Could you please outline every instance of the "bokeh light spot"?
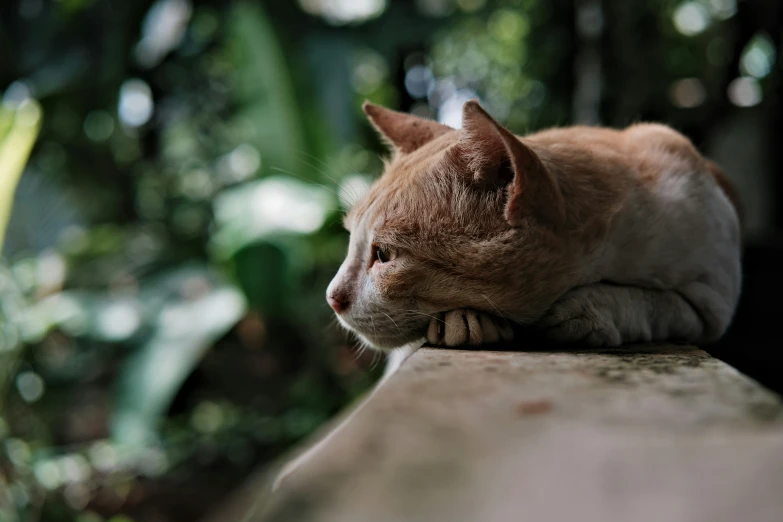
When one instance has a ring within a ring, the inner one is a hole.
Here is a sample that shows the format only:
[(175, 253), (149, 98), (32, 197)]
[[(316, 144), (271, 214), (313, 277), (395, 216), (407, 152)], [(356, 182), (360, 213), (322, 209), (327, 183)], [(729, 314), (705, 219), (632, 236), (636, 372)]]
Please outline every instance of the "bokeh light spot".
[(465, 102), (477, 97), (474, 91), (465, 89), (458, 90), (450, 97), (442, 103), (438, 110), (438, 121), (453, 128), (458, 129), (462, 127), (462, 108)]
[(355, 59), (351, 79), (354, 90), (360, 94), (367, 95), (378, 89), (386, 79), (388, 74), (388, 69), (385, 60), (378, 54), (372, 51), (366, 50), (358, 54)]
[(417, 65), (410, 68), (406, 73), (404, 82), (406, 89), (413, 98), (422, 98), (426, 97), (429, 90), (432, 86), (434, 82), (434, 78), (431, 70), (429, 67), (422, 65)]
[(34, 474), (38, 482), (45, 488), (50, 490), (58, 488), (62, 483), (57, 463), (51, 460), (46, 460), (35, 463), (33, 470)]
[(526, 20), (521, 13), (508, 9), (503, 9), (494, 12), (490, 17), (488, 23), (488, 30), (496, 39), (506, 42), (513, 42), (518, 41), (524, 37), (528, 30), (528, 25)]
[(383, 13), (386, 7), (386, 0), (299, 0), (299, 5), (304, 11), (314, 15), (323, 17), (326, 21), (335, 25), (339, 25), (362, 22), (376, 17)]
[(121, 87), (118, 109), (119, 116), (122, 123), (130, 127), (138, 127), (143, 125), (149, 121), (153, 113), (154, 106), (151, 89), (145, 82), (139, 79), (131, 79), (124, 82)]
[(115, 470), (119, 463), (119, 459), (117, 451), (113, 445), (105, 441), (98, 441), (91, 445), (88, 451), (88, 455), (90, 462), (95, 469), (102, 472), (107, 473)]
[(707, 96), (703, 84), (699, 79), (693, 78), (685, 78), (677, 81), (673, 83), (669, 91), (669, 95), (672, 102), (675, 106), (683, 108), (691, 108), (696, 107), (702, 104)]
[(726, 19), (736, 14), (737, 6), (737, 0), (709, 0), (710, 9), (713, 16), (719, 19)]
[(740, 63), (740, 69), (744, 76), (752, 76), (759, 79), (767, 76), (771, 70), (776, 58), (774, 45), (770, 37), (765, 33), (759, 33), (750, 41), (743, 51)]
[(192, 415), (191, 423), (197, 431), (208, 434), (217, 432), (223, 424), (223, 412), (220, 406), (212, 402), (207, 401), (199, 404), (195, 409)]
[(728, 87), (727, 94), (730, 101), (735, 105), (741, 107), (751, 107), (760, 103), (763, 97), (761, 89), (758, 83), (754, 78), (746, 77), (739, 77), (732, 81)]
[(693, 36), (701, 33), (708, 27), (710, 20), (709, 14), (704, 6), (696, 2), (690, 1), (682, 4), (674, 11), (673, 21), (676, 29), (682, 34), (688, 36)]
[(40, 255), (38, 259), (36, 274), (37, 282), (40, 291), (47, 293), (60, 289), (64, 283), (67, 272), (67, 266), (65, 260), (60, 254), (53, 250), (47, 250)]
[(246, 179), (255, 173), (261, 167), (261, 157), (259, 151), (253, 146), (249, 144), (241, 144), (228, 155), (228, 166), (234, 174), (236, 180), (242, 180)]
[(135, 49), (135, 55), (138, 63), (145, 67), (151, 67), (159, 63), (167, 53), (179, 46), (183, 39), (192, 13), (192, 8), (188, 0), (160, 0), (151, 7), (144, 20), (142, 30), (142, 37)]
[(45, 391), (45, 385), (43, 379), (37, 374), (31, 371), (26, 371), (20, 373), (17, 377), (16, 382), (17, 390), (24, 401), (30, 403), (35, 402), (41, 398)]
[(97, 328), (102, 336), (108, 340), (115, 341), (119, 341), (127, 339), (137, 331), (141, 324), (141, 318), (139, 312), (131, 302), (123, 301), (117, 301), (109, 304), (100, 310), (97, 320)]

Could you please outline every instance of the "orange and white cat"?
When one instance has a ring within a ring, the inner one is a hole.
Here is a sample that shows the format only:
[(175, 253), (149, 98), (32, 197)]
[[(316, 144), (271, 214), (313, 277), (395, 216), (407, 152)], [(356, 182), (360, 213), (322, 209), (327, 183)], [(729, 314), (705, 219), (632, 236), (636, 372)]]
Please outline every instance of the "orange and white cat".
[[(348, 255), (327, 291), (327, 299), (342, 323), (368, 345), (391, 352), (381, 388), (409, 354), (426, 342), (437, 345), (481, 344), (512, 337), (508, 322), (538, 326), (554, 340), (612, 346), (627, 342), (675, 340), (702, 343), (718, 339), (729, 325), (740, 294), (740, 229), (735, 194), (718, 168), (699, 154), (685, 137), (661, 124), (638, 124), (621, 131), (581, 126), (550, 130), (519, 139), (494, 121), (474, 100), (464, 105), (462, 130), (365, 103), (364, 111), (394, 151), (383, 175), (344, 220), (351, 233)], [(372, 394), (336, 429), (283, 468), (276, 486), (326, 447), (371, 398)]]
[(582, 126), (549, 130), (519, 138), (498, 124), (473, 100), (463, 106), (463, 127), (458, 131), (435, 122), (365, 103), (364, 112), (393, 150), (384, 172), (367, 195), (352, 208), (344, 221), (351, 234), (347, 257), (327, 290), (327, 299), (342, 324), (374, 348), (386, 350), (426, 340), (435, 345), (481, 344), (512, 336), (508, 322), (539, 326), (552, 340), (614, 346), (622, 343), (666, 340), (705, 343), (719, 339), (732, 319), (741, 288), (739, 216), (731, 188), (715, 165), (700, 155), (686, 137), (661, 124), (636, 124), (622, 131)]

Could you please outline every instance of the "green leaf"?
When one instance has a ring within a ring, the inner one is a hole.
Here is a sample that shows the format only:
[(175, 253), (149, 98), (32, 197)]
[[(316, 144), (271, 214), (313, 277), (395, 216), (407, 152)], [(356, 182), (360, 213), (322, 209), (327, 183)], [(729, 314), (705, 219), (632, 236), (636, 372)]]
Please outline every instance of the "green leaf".
[(228, 49), (235, 62), (236, 94), (243, 107), (237, 115), (238, 120), (248, 123), (250, 134), (244, 137), (251, 140), (261, 152), (265, 164), (295, 172), (298, 166), (294, 154), (304, 151), (305, 144), (303, 128), (304, 123), (294, 96), (294, 91), (285, 58), (272, 25), (260, 6), (244, 2), (236, 4), (229, 24)]
[(0, 105), (0, 254), (3, 246), (5, 232), (10, 214), (15, 189), (39, 132), (41, 121), (41, 110), (39, 104), (32, 100), (27, 100), (12, 111)]
[(285, 298), (290, 292), (292, 284), (288, 257), (285, 251), (277, 244), (270, 242), (257, 242), (239, 250), (234, 257), (234, 262), (236, 277), (254, 309), (259, 310), (266, 318), (274, 318), (286, 314)]
[(148, 312), (157, 311), (157, 318), (148, 338), (130, 358), (119, 379), (117, 400), (112, 422), (112, 437), (120, 443), (136, 446), (154, 442), (156, 426), (167, 410), (182, 384), (214, 342), (225, 334), (245, 313), (245, 302), (239, 290), (221, 280), (201, 265), (180, 268), (146, 283), (142, 290), (141, 301)]

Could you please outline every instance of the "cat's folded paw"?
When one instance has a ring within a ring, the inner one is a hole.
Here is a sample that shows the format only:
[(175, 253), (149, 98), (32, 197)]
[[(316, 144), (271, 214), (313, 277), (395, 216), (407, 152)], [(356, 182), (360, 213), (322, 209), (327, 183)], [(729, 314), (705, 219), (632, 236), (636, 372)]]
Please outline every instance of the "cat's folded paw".
[(591, 299), (588, 292), (574, 292), (563, 297), (536, 323), (552, 341), (567, 343), (579, 342), (594, 346), (619, 346), (622, 342), (622, 336), (609, 314), (602, 310), (599, 304)]
[(552, 326), (545, 328), (545, 333), (548, 338), (556, 342), (569, 343), (584, 343), (591, 346), (619, 346), (622, 342), (620, 333), (614, 326), (608, 325), (598, 325), (589, 318), (583, 317), (575, 317)]
[(513, 338), (513, 331), (508, 321), (480, 312), (464, 309), (458, 309), (441, 314), (431, 320), (428, 330), (427, 337), (429, 344), (441, 346), (475, 345), (493, 343), (502, 340), (509, 340)]

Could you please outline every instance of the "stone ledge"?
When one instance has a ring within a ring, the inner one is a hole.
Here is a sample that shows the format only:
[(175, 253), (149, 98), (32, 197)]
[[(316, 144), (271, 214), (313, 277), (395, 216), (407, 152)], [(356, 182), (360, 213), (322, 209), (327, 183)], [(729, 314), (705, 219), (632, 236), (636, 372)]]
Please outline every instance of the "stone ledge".
[(783, 406), (779, 398), (725, 364), (694, 347), (638, 346), (616, 350), (568, 352), (502, 352), (425, 349), (416, 352), (325, 448), (294, 473), (273, 494), (257, 484), (267, 477), (254, 480), (233, 506), (234, 512), (251, 511), (245, 518), (215, 517), (219, 520), (286, 522), (498, 521), (565, 521), (770, 522), (783, 518)]

